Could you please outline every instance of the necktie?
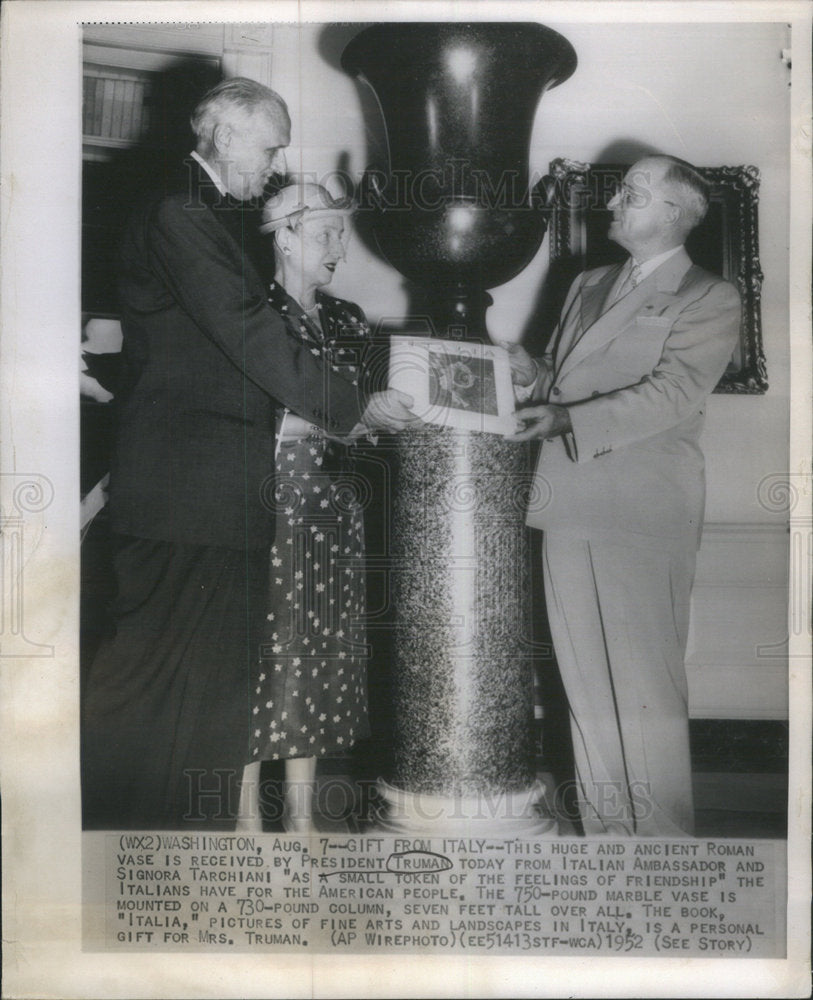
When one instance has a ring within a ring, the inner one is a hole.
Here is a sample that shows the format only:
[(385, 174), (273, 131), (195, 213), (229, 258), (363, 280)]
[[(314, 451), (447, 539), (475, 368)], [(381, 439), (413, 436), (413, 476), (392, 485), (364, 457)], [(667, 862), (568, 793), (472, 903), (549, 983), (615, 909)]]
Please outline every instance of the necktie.
[(619, 286), (615, 296), (615, 301), (619, 300), (640, 284), (642, 277), (640, 265), (631, 258), (629, 264), (626, 275)]

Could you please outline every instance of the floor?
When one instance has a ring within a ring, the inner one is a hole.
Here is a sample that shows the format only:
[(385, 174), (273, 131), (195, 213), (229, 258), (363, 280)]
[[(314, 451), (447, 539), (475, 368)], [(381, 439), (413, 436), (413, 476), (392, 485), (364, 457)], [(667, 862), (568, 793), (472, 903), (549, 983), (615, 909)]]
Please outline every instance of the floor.
[[(720, 737), (720, 727), (704, 724), (693, 728), (693, 782), (695, 798), (696, 835), (705, 838), (751, 838), (784, 839), (787, 833), (787, 782), (786, 759), (781, 750), (781, 729), (767, 727), (756, 733), (758, 740), (742, 741), (736, 755), (711, 754), (709, 735)], [(371, 826), (380, 801), (375, 783), (377, 774), (386, 774), (386, 748), (371, 742), (353, 756), (320, 761), (317, 776), (318, 827), (326, 832), (359, 832)], [(570, 819), (577, 813), (572, 800), (557, 803), (558, 830), (561, 836), (577, 836), (580, 830)], [(555, 788), (563, 773), (562, 762), (539, 757), (538, 778), (550, 789)], [(737, 742), (722, 726), (728, 748)], [(771, 752), (765, 752), (764, 740), (767, 733)], [(266, 822), (266, 829), (274, 829), (278, 823)], [(266, 781), (273, 776), (264, 771), (262, 780)]]

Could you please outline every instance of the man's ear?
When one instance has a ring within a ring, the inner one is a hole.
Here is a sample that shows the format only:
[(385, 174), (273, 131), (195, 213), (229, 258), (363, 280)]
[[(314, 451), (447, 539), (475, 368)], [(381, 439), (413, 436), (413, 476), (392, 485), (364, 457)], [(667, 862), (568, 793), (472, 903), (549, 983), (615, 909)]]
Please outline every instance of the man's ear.
[(216, 152), (220, 154), (228, 152), (231, 143), (232, 131), (228, 124), (219, 124), (214, 127), (212, 138), (212, 144)]
[(666, 207), (667, 211), (666, 216), (666, 220), (667, 224), (674, 228), (681, 225), (683, 217), (683, 211), (680, 206), (670, 203), (666, 203)]

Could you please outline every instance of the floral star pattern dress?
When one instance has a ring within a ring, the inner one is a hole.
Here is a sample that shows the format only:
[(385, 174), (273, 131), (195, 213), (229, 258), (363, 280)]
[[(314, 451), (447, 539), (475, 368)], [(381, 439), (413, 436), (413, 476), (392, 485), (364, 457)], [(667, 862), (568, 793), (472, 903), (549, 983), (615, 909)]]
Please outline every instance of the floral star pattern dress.
[[(369, 735), (367, 708), (367, 649), (363, 617), (366, 611), (363, 514), (361, 500), (365, 490), (346, 447), (317, 431), (308, 437), (285, 440), (282, 410), (277, 421), (278, 445), (272, 503), (276, 522), (275, 539), (270, 552), (269, 600), (266, 629), (255, 687), (252, 714), (251, 760), (271, 760), (344, 754), (359, 739)], [(315, 355), (323, 356), (335, 370), (357, 384), (363, 374), (360, 358), (370, 330), (362, 311), (354, 304), (317, 292), (318, 318), (307, 315), (278, 283), (271, 283), (269, 301), (286, 322), (291, 335), (302, 339)]]

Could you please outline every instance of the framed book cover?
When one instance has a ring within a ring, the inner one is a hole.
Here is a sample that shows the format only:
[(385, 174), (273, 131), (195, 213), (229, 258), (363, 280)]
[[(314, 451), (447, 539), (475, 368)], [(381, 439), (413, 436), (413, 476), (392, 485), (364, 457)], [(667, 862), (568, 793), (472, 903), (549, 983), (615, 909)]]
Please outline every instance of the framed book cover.
[(514, 402), (507, 351), (498, 346), (421, 337), (394, 335), (390, 343), (389, 386), (408, 394), (414, 399), (414, 411), (426, 423), (442, 427), (496, 434), (509, 434), (515, 429)]

